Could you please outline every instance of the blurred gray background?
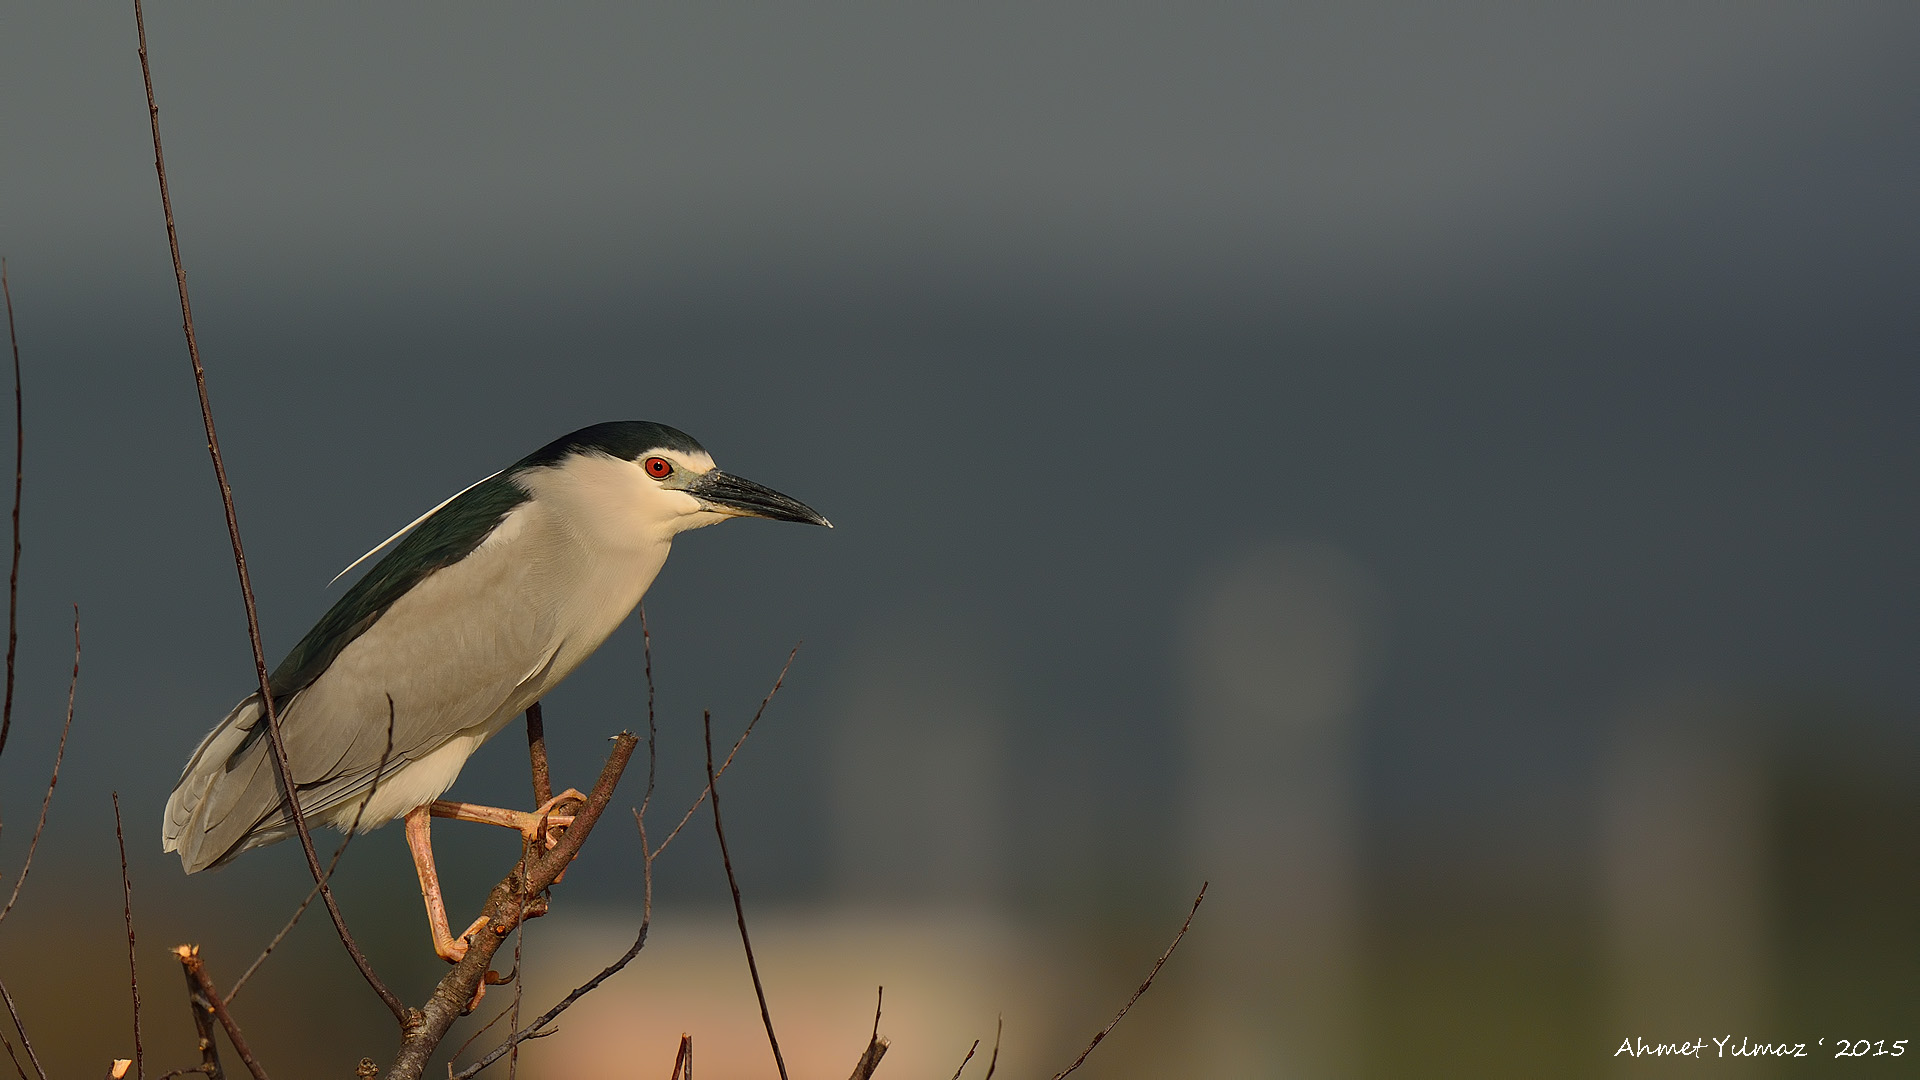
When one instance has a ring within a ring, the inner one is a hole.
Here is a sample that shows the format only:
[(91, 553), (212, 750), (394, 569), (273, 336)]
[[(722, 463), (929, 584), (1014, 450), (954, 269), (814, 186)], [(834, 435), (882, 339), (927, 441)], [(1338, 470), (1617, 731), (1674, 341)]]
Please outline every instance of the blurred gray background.
[[(327, 578), (420, 511), (559, 434), (601, 419), (652, 418), (693, 432), (725, 466), (818, 506), (835, 532), (747, 522), (685, 536), (647, 601), (659, 695), (661, 802), (676, 814), (698, 788), (700, 710), (737, 731), (798, 639), (801, 655), (727, 787), (730, 835), (750, 901), (770, 910), (988, 908), (1050, 944), (1063, 993), (1045, 1068), (1062, 1066), (1158, 954), (1202, 877), (1217, 890), (1163, 984), (1101, 1052), (1110, 1075), (1147, 1074), (1208, 1046), (1214, 1075), (1609, 1074), (1621, 1037), (1898, 1038), (1918, 1035), (1920, 393), (1920, 10), (1909, 4), (1736, 5), (697, 5), (204, 7), (155, 3), (147, 21), (171, 181), (204, 357), (273, 660), (339, 595)], [(0, 220), (24, 362), (27, 439), (19, 703), (0, 775), (0, 867), (11, 884), (52, 759), (77, 601), (86, 645), (73, 738), (32, 882), (0, 934), (0, 965), (49, 1055), (78, 1071), (127, 1048), (109, 789), (125, 804), (153, 1035), (186, 1064), (186, 1024), (162, 947), (199, 939), (229, 980), (306, 887), (291, 844), (189, 880), (157, 846), (159, 808), (195, 742), (251, 685), (243, 618), (193, 397), (158, 206), (130, 11), (118, 5), (15, 6), (0, 14)], [(314, 917), (254, 993), (267, 1056), (346, 1066), (387, 1049), (386, 1020)], [(638, 626), (629, 626), (546, 704), (558, 779), (584, 785), (612, 732), (645, 723)], [(408, 997), (435, 978), (399, 833), (357, 841), (342, 876), (348, 911)], [(630, 838), (610, 828), (558, 901), (631, 916), (639, 876)], [(727, 903), (707, 831), (659, 867), (661, 903), (694, 910)], [(469, 764), (457, 796), (512, 805), (528, 798), (517, 726)], [(442, 827), (450, 892), (480, 892), (511, 860), (512, 840)]]

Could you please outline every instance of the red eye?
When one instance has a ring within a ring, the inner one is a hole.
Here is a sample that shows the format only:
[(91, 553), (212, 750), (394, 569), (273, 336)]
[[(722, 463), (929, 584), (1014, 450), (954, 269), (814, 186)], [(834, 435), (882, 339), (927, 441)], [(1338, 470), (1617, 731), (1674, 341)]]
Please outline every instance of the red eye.
[(662, 457), (648, 457), (644, 463), (644, 469), (652, 477), (656, 479), (664, 479), (670, 476), (674, 472), (672, 464)]

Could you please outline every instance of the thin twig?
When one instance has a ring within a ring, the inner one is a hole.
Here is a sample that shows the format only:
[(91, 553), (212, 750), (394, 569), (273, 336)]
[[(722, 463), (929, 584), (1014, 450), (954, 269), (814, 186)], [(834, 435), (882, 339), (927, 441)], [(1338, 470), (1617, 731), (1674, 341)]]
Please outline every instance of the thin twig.
[(707, 790), (710, 796), (717, 837), (736, 913), (736, 917), (766, 1032), (782, 1080), (789, 1080), (771, 1019), (746, 923), (741, 895), (731, 863), (722, 822), (712, 748), (710, 712), (702, 714), (706, 749)]
[(175, 949), (176, 955), (203, 998), (226, 1032), (237, 1054), (255, 1080), (268, 1080), (266, 1073), (254, 1057), (236, 1022), (220, 997), (206, 972), (195, 945), (182, 945)]
[(112, 795), (123, 888), (124, 912), (129, 960), (131, 997), (133, 1014), (134, 1062), (137, 1080), (144, 1080), (143, 1050), (140, 1017), (141, 1003), (137, 971), (135, 928), (131, 908), (131, 885), (127, 867), (122, 823), (117, 790)]
[(0, 1031), (0, 1046), (4, 1046), (20, 1080), (29, 1080), (15, 1052), (11, 1041), (5, 1038), (4, 1031)]
[[(5, 907), (0, 909), (0, 922), (4, 920), (16, 903), (31, 867), (34, 855), (46, 824), (51, 799), (58, 781), (65, 748), (74, 713), (74, 703), (81, 658), (78, 607), (74, 604), (74, 659), (72, 668), (66, 714), (53, 766), (34, 833), (31, 838), (25, 859)], [(22, 1030), (22, 1041), (26, 1038)]]
[(0, 258), (0, 292), (4, 292), (13, 362), (16, 441), (16, 473), (12, 514), (12, 557), (9, 581), (8, 634), (4, 709), (0, 709), (0, 754), (4, 753), (10, 727), (15, 685), (15, 664), (17, 648), (17, 613), (19, 569), (21, 555), (20, 514), (23, 479), (23, 416), (19, 350), (5, 260)]
[(644, 676), (647, 689), (648, 746), (648, 778), (646, 791), (636, 816), (643, 818), (648, 810), (654, 789), (657, 761), (655, 710), (655, 685), (653, 676), (651, 652), (651, 639), (643, 601), (637, 609), (642, 633)]
[(1001, 1041), (1004, 1025), (1004, 1015), (997, 1016), (996, 1029), (996, 1036), (989, 1062), (989, 1066), (983, 1080), (991, 1080), (997, 1067), (997, 1060), (1001, 1045)]
[(1062, 1080), (1077, 1069), (1100, 1043), (1115, 1027), (1131, 1008), (1148, 989), (1166, 961), (1181, 942), (1190, 927), (1192, 919), (1203, 900), (1209, 883), (1204, 882), (1195, 898), (1185, 921), (1173, 940), (1155, 963), (1145, 979), (1118, 1013), (1091, 1041), (1070, 1066), (1055, 1075), (1051, 1080)]
[(256, 606), (230, 486), (220, 449), (192, 319), (187, 283), (172, 212), (161, 141), (158, 114), (147, 51), (142, 1), (134, 0), (140, 57), (149, 110), (157, 175), (183, 319), (183, 329), (195, 381), (207, 443), (221, 497), (245, 610), (262, 706), (282, 794), (310, 870), (344, 947), (371, 987), (405, 1029), (409, 1020), (409, 1010), (379, 978), (351, 935), (329, 887), (296, 793), (297, 789), (272, 695), (270, 675), (263, 649)]
[[(692, 1080), (692, 1040), (690, 1034), (683, 1033), (670, 1080)], [(683, 1064), (685, 1070), (683, 1075)]]
[(544, 806), (553, 796), (547, 750), (545, 742), (543, 716), (541, 702), (535, 701), (525, 711), (526, 731), (529, 743), (532, 782), (536, 806)]
[(47, 1080), (47, 1075), (38, 1059), (14, 1002), (4, 983), (0, 981), (0, 1001), (3, 1001), (15, 1029), (20, 1038), (22, 1047), (40, 1080)]
[(172, 1080), (177, 1077), (192, 1074), (207, 1074), (207, 1068), (204, 1064), (200, 1065), (180, 1068), (161, 1074), (158, 1080)]
[(484, 1025), (472, 1033), (449, 1057), (449, 1072), (451, 1076), (451, 1062), (458, 1059), (480, 1036), (493, 1027), (508, 1015), (508, 1010), (503, 1009)]
[[(356, 810), (352, 822), (326, 868), (325, 880), (329, 882), (349, 845), (359, 829), (365, 809), (377, 792), (392, 752), (396, 713), (392, 696), (387, 694), (389, 713), (385, 745), (371, 785)], [(293, 929), (320, 891), (321, 884), (316, 882), (287, 922), (237, 980), (226, 996), (226, 1002), (231, 1005), (252, 976)]]
[[(714, 774), (716, 778), (724, 773), (759, 721), (767, 706), (781, 687), (800, 646), (797, 642), (784, 664), (772, 687), (763, 699), (749, 723), (733, 744), (726, 757)], [(710, 785), (700, 793), (675, 827), (654, 853), (655, 857), (664, 851), (699, 808), (712, 790)]]
[(517, 1035), (523, 993), (524, 979), (520, 972), (524, 927), (523, 922), (515, 931), (514, 969), (515, 973), (513, 1000), (511, 1006), (511, 1018), (508, 1025), (509, 1035), (509, 1067), (508, 1080), (513, 1080), (517, 1075), (518, 1051), (522, 1040)]
[(958, 1080), (966, 1067), (976, 1053), (981, 1040), (975, 1039), (956, 1071), (953, 1075), (952, 1080)]

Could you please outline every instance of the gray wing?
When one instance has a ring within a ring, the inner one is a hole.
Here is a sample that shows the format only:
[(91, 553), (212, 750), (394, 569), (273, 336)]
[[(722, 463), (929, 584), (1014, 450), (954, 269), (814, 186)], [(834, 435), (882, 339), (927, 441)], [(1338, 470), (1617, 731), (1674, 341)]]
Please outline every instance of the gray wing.
[[(405, 768), (457, 737), (487, 738), (529, 702), (521, 700), (551, 661), (558, 646), (551, 613), (539, 601), (543, 559), (525, 558), (515, 542), (529, 525), (524, 512), (503, 514), (487, 537), (452, 564), (428, 569), (370, 619), (348, 640), (295, 651), (275, 674), (278, 685), (304, 655), (330, 653), (324, 667), (283, 701), (281, 725), (302, 807), (311, 819), (352, 801), (371, 786), (387, 741), (390, 694), (392, 699), (393, 749), (382, 782), (400, 786)], [(223, 862), (247, 849), (285, 837), (289, 829), (256, 693), (244, 700), (200, 745), (169, 802), (162, 840), (166, 850), (178, 850), (188, 873)], [(322, 621), (350, 626), (349, 595)], [(409, 553), (404, 543), (367, 576), (374, 579), (388, 563)]]

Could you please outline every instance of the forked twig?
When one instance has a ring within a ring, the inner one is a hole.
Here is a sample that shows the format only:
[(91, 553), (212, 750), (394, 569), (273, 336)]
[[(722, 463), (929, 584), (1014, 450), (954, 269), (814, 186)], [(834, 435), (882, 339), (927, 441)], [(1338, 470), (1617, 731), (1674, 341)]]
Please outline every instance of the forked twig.
[[(17, 901), (32, 864), (33, 858), (46, 823), (51, 799), (58, 781), (65, 748), (74, 713), (74, 703), (81, 657), (78, 604), (74, 608), (74, 655), (65, 720), (62, 728), (55, 759), (35, 830), (30, 840), (26, 856), (6, 905), (0, 909), (0, 922), (4, 920)], [(21, 1030), (22, 1042), (26, 1042), (26, 1034)]]
[(15, 666), (17, 647), (17, 613), (19, 570), (21, 553), (20, 514), (23, 479), (23, 416), (19, 350), (8, 277), (4, 259), (0, 259), (0, 292), (4, 292), (13, 362), (16, 442), (16, 472), (12, 513), (12, 559), (9, 580), (8, 633), (4, 708), (0, 710), (0, 754), (4, 753), (10, 727), (15, 684)]
[[(714, 774), (714, 778), (723, 775), (761, 718), (767, 706), (780, 689), (800, 646), (798, 642), (794, 647), (771, 688), (760, 703), (749, 723), (732, 745), (726, 757)], [(695, 799), (676, 826), (653, 854), (656, 856), (665, 850), (702, 804), (712, 790), (711, 783)]]
[(706, 750), (707, 792), (710, 797), (718, 841), (748, 964), (763, 1021), (781, 1080), (789, 1079), (771, 1019), (746, 923), (741, 895), (731, 863), (722, 822), (712, 747), (710, 712), (702, 714)]
[[(387, 697), (389, 712), (385, 746), (371, 785), (356, 810), (352, 822), (326, 868), (325, 880), (329, 881), (360, 826), (365, 809), (377, 792), (392, 752), (395, 721), (395, 707), (390, 693)], [(226, 996), (226, 1002), (231, 1005), (248, 981), (291, 931), (320, 892), (321, 883), (316, 882), (287, 922), (237, 980)]]
[(255, 1058), (236, 1022), (217, 992), (206, 972), (196, 945), (180, 945), (175, 950), (191, 983), (225, 1030), (237, 1054), (255, 1080), (268, 1080), (266, 1073)]
[(1203, 900), (1209, 883), (1204, 882), (1195, 898), (1185, 921), (1173, 940), (1155, 963), (1145, 979), (1118, 1013), (1102, 1030), (1096, 1033), (1086, 1048), (1072, 1064), (1054, 1076), (1051, 1080), (1062, 1080), (1077, 1069), (1100, 1043), (1114, 1028), (1152, 984), (1159, 971), (1187, 933), (1194, 915)]
[(129, 963), (133, 1019), (134, 1063), (137, 1080), (144, 1080), (144, 1062), (140, 1016), (141, 1002), (137, 972), (137, 956), (135, 932), (131, 907), (131, 885), (127, 867), (122, 823), (117, 791), (113, 791), (112, 798), (123, 888), (124, 910)]
[(192, 318), (188, 288), (171, 208), (156, 102), (147, 51), (142, 0), (134, 0), (140, 59), (147, 99), (161, 201), (183, 319), (183, 330), (196, 386), (207, 443), (221, 497), (245, 611), (263, 713), (267, 722), (269, 741), (284, 800), (310, 870), (345, 948), (367, 982), (405, 1028), (409, 1019), (409, 1010), (379, 978), (351, 935), (326, 880), (302, 810), (271, 691), (270, 676), (261, 640), (258, 615), (231, 491), (218, 441)]

